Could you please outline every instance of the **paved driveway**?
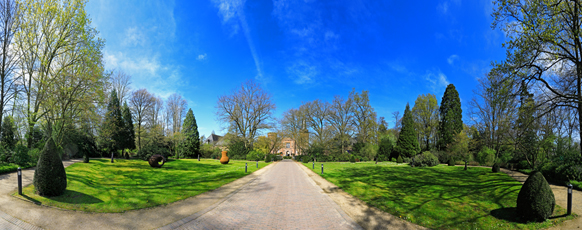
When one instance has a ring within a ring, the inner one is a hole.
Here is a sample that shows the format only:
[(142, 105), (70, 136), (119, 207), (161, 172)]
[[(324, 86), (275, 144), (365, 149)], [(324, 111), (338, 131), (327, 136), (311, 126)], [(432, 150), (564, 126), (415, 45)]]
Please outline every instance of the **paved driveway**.
[(175, 228), (180, 229), (362, 229), (350, 217), (317, 186), (297, 164), (290, 160), (284, 160), (274, 166), (238, 191), (217, 204), (188, 218), (165, 227), (167, 229)]

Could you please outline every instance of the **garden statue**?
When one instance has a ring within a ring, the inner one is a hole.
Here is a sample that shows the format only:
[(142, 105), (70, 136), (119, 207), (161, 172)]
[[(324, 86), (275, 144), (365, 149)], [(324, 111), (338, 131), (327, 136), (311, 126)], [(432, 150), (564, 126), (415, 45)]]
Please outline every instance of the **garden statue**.
[[(161, 168), (164, 164), (166, 162), (166, 158), (161, 155), (157, 154), (151, 156), (148, 161), (151, 167), (157, 168)], [(160, 165), (159, 163), (161, 160), (162, 164)]]
[(220, 163), (224, 164), (228, 164), (229, 160), (228, 156), (227, 155), (227, 151), (222, 151), (222, 156), (220, 160)]

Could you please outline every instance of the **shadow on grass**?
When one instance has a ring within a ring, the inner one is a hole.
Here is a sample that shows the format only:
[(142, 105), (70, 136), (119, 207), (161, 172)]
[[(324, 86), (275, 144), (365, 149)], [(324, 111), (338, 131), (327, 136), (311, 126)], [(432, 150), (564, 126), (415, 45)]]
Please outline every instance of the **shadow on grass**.
[(69, 190), (66, 190), (63, 195), (52, 197), (46, 197), (49, 199), (60, 202), (72, 204), (90, 204), (101, 203), (104, 201), (100, 199), (95, 197), (81, 192)]
[(517, 211), (515, 207), (510, 207), (508, 208), (501, 208), (493, 210), (490, 212), (492, 216), (498, 219), (505, 220), (511, 222), (520, 223), (524, 224), (527, 223), (526, 221), (517, 216)]

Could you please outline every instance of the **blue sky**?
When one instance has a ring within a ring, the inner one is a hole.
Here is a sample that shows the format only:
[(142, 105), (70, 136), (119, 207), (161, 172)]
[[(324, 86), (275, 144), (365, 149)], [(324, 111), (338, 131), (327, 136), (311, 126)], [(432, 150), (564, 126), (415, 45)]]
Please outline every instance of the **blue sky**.
[(478, 79), (486, 74), (492, 61), (501, 61), (506, 55), (501, 45), (505, 38), (502, 32), (491, 28), (491, 12), (493, 7), (490, 0), (399, 1), (385, 0), (381, 1), (345, 0), (324, 1), (310, 0), (207, 0), (173, 1), (90, 0), (86, 8), (101, 38), (105, 39), (104, 57), (106, 69), (118, 69), (132, 75), (132, 89), (144, 88), (165, 99), (174, 92), (186, 98), (196, 117), (201, 135), (208, 136), (213, 129), (218, 134), (224, 133), (215, 117), (217, 98), (230, 92), (249, 79), (255, 79), (264, 89), (272, 94), (277, 107), (276, 118), (289, 108), (297, 108), (301, 103), (318, 99), (329, 101), (336, 95), (347, 97), (352, 88), (370, 91), (370, 100), (378, 115), (386, 117), (392, 127), (392, 112), (398, 111), (402, 114), (407, 102), (412, 106), (418, 95), (432, 93), (440, 100), (447, 84), (453, 83), (459, 92), (464, 112), (468, 111), (467, 104), (471, 99)]

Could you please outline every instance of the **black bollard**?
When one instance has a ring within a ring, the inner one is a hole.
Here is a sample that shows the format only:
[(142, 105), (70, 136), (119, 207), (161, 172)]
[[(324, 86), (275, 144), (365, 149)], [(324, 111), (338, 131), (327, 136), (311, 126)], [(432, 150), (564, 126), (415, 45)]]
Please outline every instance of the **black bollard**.
[(198, 161), (200, 161), (200, 155), (198, 155)]
[(247, 173), (247, 163), (245, 163), (245, 173)]
[(22, 176), (21, 169), (19, 166), (17, 170), (18, 182), (18, 194), (21, 195), (22, 195)]
[(114, 155), (115, 154), (111, 153), (111, 163), (114, 163)]
[(322, 163), (321, 168), (321, 173), (323, 176), (324, 171), (324, 167)]
[(572, 205), (572, 192), (573, 186), (572, 184), (568, 184), (567, 187), (568, 187), (567, 208), (567, 215), (571, 215)]
[(315, 161), (314, 160), (312, 167), (312, 169), (314, 169), (314, 165)]
[(258, 168), (258, 159), (256, 162), (256, 168)]

